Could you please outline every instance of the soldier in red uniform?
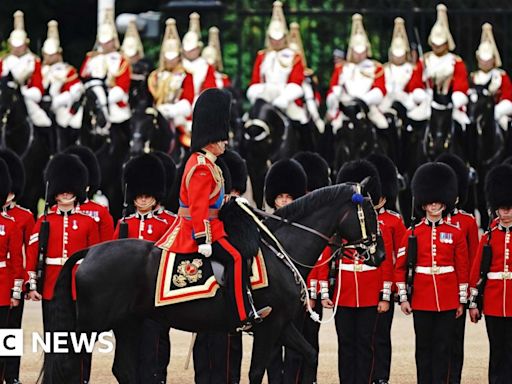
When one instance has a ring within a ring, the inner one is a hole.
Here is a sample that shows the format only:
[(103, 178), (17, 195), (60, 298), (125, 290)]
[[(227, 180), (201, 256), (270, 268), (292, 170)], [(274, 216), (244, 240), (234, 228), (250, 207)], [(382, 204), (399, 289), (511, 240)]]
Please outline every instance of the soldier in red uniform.
[[(435, 161), (444, 163), (451, 167), (457, 176), (458, 190), (458, 196), (456, 206), (446, 217), (446, 222), (456, 226), (460, 229), (466, 242), (468, 251), (468, 265), (471, 266), (477, 251), (479, 240), (478, 225), (474, 216), (459, 208), (466, 203), (468, 193), (469, 175), (469, 169), (463, 161), (457, 155), (446, 153), (439, 156)], [(450, 384), (456, 384), (461, 383), (462, 370), (464, 358), (464, 339), (466, 319), (466, 310), (463, 315), (456, 320), (456, 329), (453, 342), (450, 369)]]
[[(359, 383), (371, 381), (374, 362), (374, 353), (373, 349), (375, 330), (379, 313), (383, 313), (389, 310), (391, 298), (391, 283), (393, 279), (391, 236), (388, 228), (381, 224), (380, 228), (386, 251), (386, 258), (379, 267), (366, 265), (355, 251), (350, 259), (343, 257), (337, 261), (336, 269), (342, 271), (339, 280), (337, 271), (333, 298), (329, 297), (327, 286), (329, 275), (330, 262), (322, 265), (319, 274), (322, 304), (326, 308), (334, 308), (337, 303), (335, 319), (339, 350), (338, 357), (338, 371), (340, 381), (344, 383)], [(338, 172), (336, 183), (353, 182), (360, 182), (369, 176), (368, 189), (372, 201), (376, 206), (382, 194), (380, 179), (377, 169), (369, 162), (365, 160), (358, 160), (344, 164)]]
[[(486, 196), (489, 207), (498, 217), (498, 223), (490, 232), (486, 232), (481, 239), (470, 273), (470, 316), (472, 322), (477, 323), (481, 315), (485, 313), (485, 319), (490, 348), (488, 375), (488, 382), (492, 384), (508, 383), (512, 374), (512, 361), (510, 351), (512, 344), (512, 294), (512, 263), (509, 256), (512, 250), (511, 232), (512, 222), (512, 166), (503, 164), (497, 166), (490, 171), (486, 179)], [(484, 260), (484, 250), (489, 246), (491, 251), (490, 260)], [(477, 308), (477, 299), (479, 295), (483, 295), (483, 308)]]
[(211, 27), (209, 30), (209, 39), (208, 44), (203, 50), (201, 55), (206, 61), (210, 65), (214, 67), (215, 73), (215, 79), (216, 87), (220, 89), (229, 88), (231, 87), (231, 80), (227, 74), (223, 72), (223, 63), (221, 47), (220, 42), (219, 29), (216, 27)]
[(86, 193), (86, 200), (77, 205), (76, 209), (92, 217), (97, 224), (98, 228), (100, 242), (108, 241), (113, 239), (114, 223), (112, 216), (107, 207), (92, 200), (100, 185), (100, 177), (101, 179), (99, 164), (95, 155), (89, 147), (79, 146), (73, 146), (66, 149), (65, 153), (75, 155), (79, 157), (81, 162), (85, 165), (88, 171), (88, 181)]
[[(10, 217), (14, 219), (18, 228), (21, 232), (25, 256), (26, 251), (35, 221), (33, 213), (29, 210), (18, 205), (16, 201), (21, 198), (25, 183), (25, 170), (22, 162), (16, 153), (8, 149), (0, 150), (0, 159), (4, 160), (8, 167), (12, 182), (12, 186), (5, 205), (3, 207), (3, 212)], [(6, 377), (11, 378), (19, 378), (20, 358), (14, 357), (8, 360), (6, 367)], [(10, 317), (16, 329), (21, 327), (24, 307), (24, 300), (21, 300), (18, 306), (12, 309), (10, 313)]]
[[(388, 229), (391, 235), (392, 247), (392, 254), (390, 257), (394, 267), (399, 248), (406, 231), (401, 215), (388, 207), (396, 209), (396, 202), (398, 194), (398, 174), (396, 166), (389, 157), (379, 154), (372, 154), (366, 158), (374, 165), (378, 172), (381, 182), (381, 189), (382, 193), (378, 203), (375, 208), (377, 208), (379, 224)], [(394, 312), (394, 301), (391, 301), (389, 311), (378, 315), (378, 319), (375, 338), (375, 365), (373, 375), (373, 382), (379, 384), (384, 384), (388, 383), (390, 375), (391, 359), (392, 355), (391, 330)]]
[[(450, 167), (442, 163), (427, 163), (418, 168), (412, 180), (412, 191), (417, 206), (425, 212), (426, 217), (413, 228), (409, 228), (399, 250), (395, 270), (395, 278), (402, 311), (407, 315), (413, 313), (415, 334), (417, 377), (417, 383), (439, 383), (448, 382), (452, 341), (456, 326), (456, 318), (462, 316), (467, 299), (468, 283), (468, 259), (466, 242), (462, 233), (455, 225), (447, 223), (443, 215), (453, 211), (457, 197), (457, 182), (456, 175)], [(408, 236), (416, 235), (417, 245), (417, 255), (409, 254)], [(408, 293), (408, 288), (412, 289), (412, 303)], [(415, 257), (416, 261), (409, 263), (409, 257)], [(405, 279), (410, 273), (413, 279)]]
[[(23, 299), (23, 283), (25, 275), (23, 265), (23, 252), (22, 254), (23, 240), (22, 233), (14, 218), (10, 217), (3, 211), (0, 212), (0, 328), (22, 328), (18, 316), (12, 316), (13, 312)], [(19, 358), (11, 357), (2, 357), (0, 360), (0, 383), (15, 384), (20, 383), (18, 379), (19, 363)], [(0, 205), (3, 207), (6, 203), (8, 197), (12, 190), (12, 184), (8, 166), (4, 160), (0, 159)]]
[(162, 163), (154, 154), (145, 154), (132, 159), (125, 164), (123, 175), (123, 184), (126, 189), (127, 201), (135, 207), (135, 213), (118, 221), (114, 234), (114, 239), (119, 239), (121, 234), (122, 223), (127, 224), (127, 238), (136, 238), (155, 242), (161, 238), (167, 230), (170, 224), (165, 220), (159, 217), (154, 211), (157, 206), (158, 201), (162, 199), (165, 189), (165, 171)]

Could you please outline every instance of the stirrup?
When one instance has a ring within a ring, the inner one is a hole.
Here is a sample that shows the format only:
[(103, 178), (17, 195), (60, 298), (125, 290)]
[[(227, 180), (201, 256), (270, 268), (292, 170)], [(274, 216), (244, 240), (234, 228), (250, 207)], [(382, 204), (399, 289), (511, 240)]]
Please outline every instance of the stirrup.
[(265, 318), (271, 313), (272, 309), (269, 305), (255, 312), (250, 312), (249, 317), (246, 322), (236, 329), (237, 332), (242, 332), (250, 330), (253, 326), (253, 325), (261, 323), (263, 320)]

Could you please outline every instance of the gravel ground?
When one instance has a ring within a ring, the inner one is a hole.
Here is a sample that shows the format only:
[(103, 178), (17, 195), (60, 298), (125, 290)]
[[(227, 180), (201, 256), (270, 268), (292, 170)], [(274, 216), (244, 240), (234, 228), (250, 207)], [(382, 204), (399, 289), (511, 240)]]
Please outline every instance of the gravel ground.
[[(412, 319), (407, 317), (397, 310), (395, 316), (392, 332), (393, 352), (391, 383), (404, 384), (415, 383), (414, 338)], [(466, 330), (465, 362), (462, 382), (469, 384), (487, 382), (488, 343), (483, 321), (476, 325), (468, 322)], [(337, 383), (337, 343), (333, 322), (322, 326), (320, 331), (319, 384)], [(168, 383), (193, 383), (193, 366), (185, 371), (184, 366), (191, 337), (189, 333), (171, 330), (172, 354), (168, 377)], [(115, 384), (116, 382), (111, 372), (113, 353), (109, 354), (94, 354), (93, 365), (92, 383)], [(42, 326), (39, 303), (28, 302), (25, 308), (24, 324), (25, 336), (25, 352), (31, 349), (27, 335), (31, 332), (41, 331)], [(21, 378), (24, 384), (30, 384), (35, 383), (42, 363), (42, 355), (28, 352), (22, 357)], [(247, 378), (252, 339), (249, 335), (244, 335), (244, 342), (243, 377)]]

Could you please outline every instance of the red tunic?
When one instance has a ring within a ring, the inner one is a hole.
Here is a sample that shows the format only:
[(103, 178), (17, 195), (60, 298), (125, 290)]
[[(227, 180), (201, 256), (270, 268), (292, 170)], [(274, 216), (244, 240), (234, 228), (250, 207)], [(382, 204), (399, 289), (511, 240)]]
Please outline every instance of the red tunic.
[[(384, 69), (381, 63), (376, 62), (375, 73), (375, 78), (370, 90), (376, 88), (380, 89), (383, 95), (386, 95), (387, 90), (386, 89), (385, 82)], [(333, 87), (338, 85), (339, 79), (343, 71), (343, 64), (341, 63), (336, 64), (332, 74), (327, 95), (328, 96), (333, 91)]]
[(460, 229), (466, 241), (468, 250), (468, 264), (471, 268), (473, 261), (476, 254), (479, 243), (478, 225), (474, 216), (462, 210), (455, 209), (453, 213), (447, 216), (446, 221), (454, 225)]
[[(512, 261), (508, 255), (512, 251), (511, 232), (499, 224), (491, 230), (491, 238), (490, 245), (492, 249), (492, 254), (490, 270), (491, 275), (488, 274), (488, 279), (484, 289), (483, 312), (486, 315), (504, 317), (512, 317), (512, 271)], [(483, 246), (488, 243), (489, 233), (487, 232), (480, 241), (478, 249), (472, 265), (470, 277), (470, 285), (472, 293), (476, 289), (476, 285), (479, 280)]]
[(332, 249), (328, 246), (322, 252), (319, 258), (312, 269), (307, 277), (306, 283), (310, 293), (310, 297), (313, 299), (320, 299), (321, 287), (320, 281), (326, 282), (326, 279), (320, 279), (320, 271), (324, 263), (329, 267), (330, 265), (330, 261), (328, 261), (332, 254)]
[[(295, 54), (293, 63), (293, 67), (287, 79), (287, 83), (293, 83), (297, 84), (301, 86), (304, 80), (304, 69), (303, 62), (299, 54)], [(250, 85), (260, 83), (264, 83), (265, 79), (261, 75), (261, 65), (264, 59), (267, 52), (266, 50), (261, 50), (257, 54), (252, 73), (251, 81)]]
[[(42, 96), (44, 93), (44, 88), (42, 78), (41, 66), (41, 62), (40, 58), (31, 53), (25, 53), (34, 56), (34, 70), (30, 76), (27, 80), (25, 85), (29, 88), (34, 87), (39, 89)], [(3, 59), (0, 59), (0, 75), (3, 71)]]
[(221, 206), (224, 196), (224, 181), (221, 170), (215, 163), (216, 157), (208, 152), (195, 152), (190, 157), (185, 166), (184, 175), (181, 182), (178, 217), (162, 239), (156, 243), (156, 246), (170, 250), (176, 253), (195, 253), (198, 249), (198, 245), (206, 243), (210, 244), (226, 236), (223, 223), (218, 217), (217, 213)]
[[(54, 287), (61, 269), (67, 259), (72, 255), (78, 251), (99, 243), (98, 227), (95, 221), (89, 216), (80, 212), (71, 211), (71, 213), (67, 214), (57, 210), (51, 212), (47, 215), (47, 219), (50, 224), (48, 247), (45, 264), (45, 276), (43, 290), (43, 299), (48, 300), (53, 299)], [(41, 223), (45, 220), (43, 215), (36, 222), (28, 247), (26, 268), (27, 272), (35, 272), (37, 268), (38, 260), (39, 234)], [(73, 276), (72, 290), (73, 298), (76, 298), (76, 292), (74, 278), (78, 266), (75, 266)]]
[[(462, 233), (457, 227), (442, 220), (434, 225), (425, 219), (415, 227), (414, 233), (417, 238), (417, 246), (418, 250), (413, 295), (411, 306), (414, 310), (433, 311), (444, 311), (456, 309), (460, 303), (465, 303), (467, 298), (469, 268), (466, 242)], [(408, 239), (412, 229), (408, 229), (400, 247), (395, 268), (395, 282), (401, 296), (401, 301), (406, 301), (406, 297), (402, 297), (405, 290), (408, 250)]]
[[(138, 212), (126, 218), (125, 221), (128, 225), (128, 238), (141, 239), (154, 242), (160, 239), (165, 233), (169, 226), (166, 220), (158, 217), (153, 212), (143, 215)], [(114, 239), (118, 239), (119, 237), (120, 226), (121, 220), (119, 220), (114, 233)]]
[(94, 201), (88, 199), (77, 207), (77, 211), (84, 213), (93, 218), (96, 223), (98, 227), (99, 239), (100, 243), (101, 242), (109, 241), (115, 238), (113, 236), (114, 230), (114, 223), (113, 218), (108, 209), (108, 208)]
[(157, 217), (166, 221), (168, 225), (172, 225), (177, 219), (178, 217), (177, 215), (167, 210), (162, 207), (158, 207), (154, 212), (154, 213)]
[(208, 65), (208, 69), (203, 83), (201, 86), (201, 91), (203, 91), (210, 88), (217, 88), (216, 80), (215, 75), (215, 70), (213, 66), (212, 65)]
[(35, 222), (34, 216), (31, 211), (18, 205), (15, 203), (11, 203), (6, 209), (7, 215), (13, 218), (17, 222), (18, 227), (21, 231), (23, 243), (26, 249), (28, 245), (29, 241)]
[[(462, 59), (456, 55), (453, 75), (451, 81), (451, 88), (452, 92), (460, 91), (466, 94), (469, 88), (468, 73), (465, 64)], [(417, 63), (417, 67), (418, 71), (423, 79), (423, 62), (421, 58)], [(428, 81), (432, 82), (430, 78)], [(431, 89), (433, 85), (431, 82)]]
[(401, 215), (393, 211), (382, 208), (379, 212), (378, 217), (379, 222), (386, 226), (389, 230), (391, 235), (392, 246), (393, 254), (393, 265), (395, 264), (398, 251), (406, 232), (406, 228), (404, 224)]
[(0, 215), (0, 306), (10, 306), (11, 290), (14, 285), (14, 280), (24, 280), (23, 256), (22, 249), (23, 243), (22, 232), (13, 218), (2, 212)]

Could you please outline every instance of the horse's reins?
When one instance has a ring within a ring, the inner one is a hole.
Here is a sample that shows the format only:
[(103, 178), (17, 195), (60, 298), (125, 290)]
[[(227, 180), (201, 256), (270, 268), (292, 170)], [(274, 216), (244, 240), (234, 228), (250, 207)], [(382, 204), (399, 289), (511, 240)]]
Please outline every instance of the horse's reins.
[(2, 117), (1, 122), (2, 126), (1, 127), (1, 135), (2, 141), (1, 145), (3, 148), (7, 148), (6, 137), (6, 128), (9, 116), (11, 112), (11, 109), (9, 108), (8, 107)]

